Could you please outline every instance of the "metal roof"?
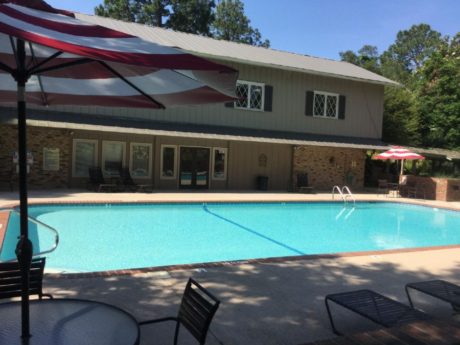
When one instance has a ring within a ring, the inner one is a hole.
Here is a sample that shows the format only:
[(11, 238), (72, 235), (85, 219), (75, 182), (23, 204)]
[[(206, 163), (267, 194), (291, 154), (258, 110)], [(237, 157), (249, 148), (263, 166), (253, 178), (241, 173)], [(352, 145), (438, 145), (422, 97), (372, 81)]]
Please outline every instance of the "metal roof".
[[(55, 112), (47, 110), (35, 110), (29, 109), (27, 121), (28, 125), (44, 127), (111, 132), (179, 137), (237, 141), (295, 145), (303, 145), (333, 147), (341, 147), (363, 149), (385, 150), (390, 148), (378, 139), (346, 137), (326, 135), (265, 130), (220, 126), (188, 124), (115, 117), (108, 116)], [(16, 108), (0, 108), (0, 123), (11, 124), (16, 124)]]
[(186, 51), (210, 58), (244, 63), (313, 74), (385, 85), (398, 86), (399, 84), (391, 80), (350, 63), (315, 57), (261, 47), (215, 39), (197, 35), (173, 31), (167, 29), (116, 20), (109, 18), (76, 13), (76, 18), (89, 22), (121, 31), (163, 45), (177, 47)]

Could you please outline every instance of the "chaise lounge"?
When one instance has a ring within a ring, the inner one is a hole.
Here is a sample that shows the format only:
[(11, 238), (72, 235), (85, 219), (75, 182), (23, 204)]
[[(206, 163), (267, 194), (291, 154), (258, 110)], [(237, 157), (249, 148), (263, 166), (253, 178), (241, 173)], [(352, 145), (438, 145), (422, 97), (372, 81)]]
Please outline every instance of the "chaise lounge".
[(412, 283), (408, 283), (405, 287), (406, 293), (411, 306), (414, 306), (412, 297), (409, 291), (411, 290), (415, 290), (446, 302), (450, 303), (452, 307), (455, 311), (460, 311), (460, 286), (454, 284), (443, 280), (432, 280), (426, 281)]
[(397, 326), (416, 321), (427, 320), (432, 319), (429, 315), (395, 300), (389, 298), (371, 290), (358, 290), (354, 291), (326, 295), (325, 302), (329, 319), (333, 332), (338, 335), (343, 335), (337, 329), (333, 320), (329, 303), (333, 302), (362, 316), (386, 328)]

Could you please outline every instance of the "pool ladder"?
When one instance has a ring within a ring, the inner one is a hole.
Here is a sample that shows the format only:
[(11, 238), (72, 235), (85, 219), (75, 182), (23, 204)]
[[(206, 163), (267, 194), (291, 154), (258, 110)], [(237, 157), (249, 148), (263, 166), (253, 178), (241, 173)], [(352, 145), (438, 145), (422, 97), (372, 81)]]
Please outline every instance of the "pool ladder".
[(349, 199), (351, 199), (352, 200), (354, 205), (355, 205), (356, 201), (348, 186), (344, 186), (341, 188), (337, 185), (335, 185), (332, 190), (332, 199), (334, 200), (336, 190), (338, 193), (344, 202), (344, 203), (348, 203)]
[[(50, 226), (40, 221), (33, 217), (29, 216), (28, 217), (28, 221), (29, 221), (45, 228), (54, 234), (54, 243), (52, 247), (50, 249), (36, 253), (33, 254), (33, 257), (41, 256), (52, 252), (58, 247), (59, 241), (59, 234), (57, 230)], [(16, 214), (20, 216), (20, 212), (14, 209), (2, 209), (2, 211), (8, 211)], [(7, 262), (16, 261), (16, 259), (10, 259), (12, 260), (6, 260), (2, 262)]]

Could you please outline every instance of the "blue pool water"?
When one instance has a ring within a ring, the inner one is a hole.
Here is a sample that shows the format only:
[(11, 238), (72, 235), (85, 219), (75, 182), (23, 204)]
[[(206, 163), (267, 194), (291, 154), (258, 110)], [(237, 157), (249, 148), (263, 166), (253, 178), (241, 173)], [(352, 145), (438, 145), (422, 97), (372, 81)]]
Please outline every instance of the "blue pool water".
[[(73, 272), (85, 272), (182, 264), (301, 255), (394, 249), (460, 244), (460, 212), (398, 203), (357, 203), (354, 209), (350, 206), (346, 208), (340, 203), (298, 203), (246, 204), (138, 204), (30, 206), (28, 214), (60, 231), (60, 243), (57, 250), (47, 256), (47, 268)], [(12, 216), (0, 259), (12, 258), (19, 225), (17, 216)], [(52, 242), (52, 235), (43, 228), (31, 226), (30, 235), (37, 250), (49, 248)]]

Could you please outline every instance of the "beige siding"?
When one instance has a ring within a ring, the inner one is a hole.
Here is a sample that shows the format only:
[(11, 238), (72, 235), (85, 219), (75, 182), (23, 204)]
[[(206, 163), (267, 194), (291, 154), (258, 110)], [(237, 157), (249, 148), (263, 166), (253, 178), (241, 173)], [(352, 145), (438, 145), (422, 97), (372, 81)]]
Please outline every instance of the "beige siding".
[[(229, 169), (228, 173), (229, 177), (229, 189), (234, 190), (255, 190), (256, 179), (259, 175), (268, 177), (268, 190), (279, 190), (286, 191), (290, 185), (290, 181), (292, 162), (292, 146), (288, 145), (282, 145), (258, 143), (253, 143), (231, 142), (230, 146)], [(261, 155), (266, 156), (266, 166), (260, 164)]]
[[(273, 112), (265, 112), (242, 110), (227, 108), (222, 104), (201, 106), (177, 107), (164, 110), (158, 110), (87, 107), (52, 107), (60, 110), (107, 115), (113, 115), (146, 119), (197, 124), (204, 124), (286, 131), (370, 138), (380, 138), (382, 130), (383, 98), (383, 86), (341, 79), (313, 75), (297, 72), (284, 71), (274, 68), (260, 67), (231, 63), (226, 63), (240, 70), (240, 79), (268, 84), (274, 86), (273, 99)], [(335, 120), (310, 117), (305, 116), (305, 93), (309, 90), (315, 90), (336, 93), (346, 96), (346, 120)]]

